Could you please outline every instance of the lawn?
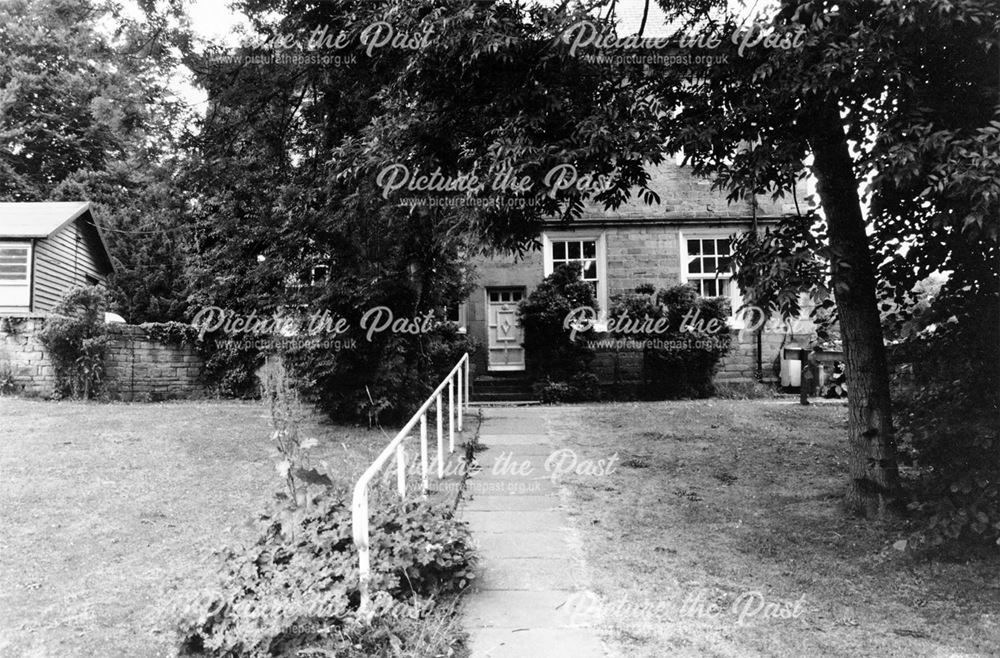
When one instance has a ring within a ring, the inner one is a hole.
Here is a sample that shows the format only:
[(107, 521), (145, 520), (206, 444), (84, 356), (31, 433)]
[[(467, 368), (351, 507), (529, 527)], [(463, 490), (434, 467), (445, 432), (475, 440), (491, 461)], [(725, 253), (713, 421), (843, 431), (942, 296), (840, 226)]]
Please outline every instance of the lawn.
[[(246, 523), (264, 508), (280, 485), (274, 466), (267, 418), (260, 404), (225, 402), (194, 402), (151, 404), (93, 404), (0, 398), (0, 498), (4, 521), (0, 529), (0, 656), (59, 656), (144, 657), (172, 655), (174, 644), (172, 606), (189, 599), (201, 588), (212, 583), (216, 565), (212, 550), (254, 539), (256, 531)], [(388, 440), (382, 432), (323, 424), (311, 417), (303, 427), (321, 442), (315, 453), (346, 482), (355, 478)]]
[(563, 414), (558, 429), (565, 446), (590, 454), (619, 454), (620, 465), (609, 476), (575, 476), (568, 480), (573, 517), (584, 539), (592, 595), (574, 600), (578, 623), (599, 624), (612, 647), (629, 658), (672, 656), (1000, 656), (1000, 559), (971, 559), (963, 563), (917, 559), (892, 547), (905, 531), (898, 522), (879, 526), (843, 515), (838, 503), (846, 480), (846, 408), (840, 403), (802, 407), (785, 399), (749, 401), (716, 400), (579, 407), (579, 413)]

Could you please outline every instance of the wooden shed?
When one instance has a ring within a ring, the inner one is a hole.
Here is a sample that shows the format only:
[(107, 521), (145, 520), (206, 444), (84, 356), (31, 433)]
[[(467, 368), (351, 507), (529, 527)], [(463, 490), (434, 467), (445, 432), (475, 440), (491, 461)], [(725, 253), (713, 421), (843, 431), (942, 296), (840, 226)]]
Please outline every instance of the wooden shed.
[(52, 310), (66, 291), (76, 286), (102, 284), (114, 269), (102, 231), (95, 220), (89, 202), (41, 202), (12, 203), (0, 203), (0, 314), (10, 315), (27, 314), (44, 314)]

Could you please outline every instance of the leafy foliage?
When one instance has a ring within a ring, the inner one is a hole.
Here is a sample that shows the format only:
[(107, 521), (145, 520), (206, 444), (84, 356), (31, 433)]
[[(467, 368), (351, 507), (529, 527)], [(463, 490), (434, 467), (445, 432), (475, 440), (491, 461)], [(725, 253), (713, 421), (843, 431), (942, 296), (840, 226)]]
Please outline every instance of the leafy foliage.
[[(593, 352), (583, 340), (573, 340), (570, 335), (570, 329), (565, 323), (575, 309), (591, 309), (590, 314), (599, 313), (592, 286), (580, 278), (580, 264), (572, 263), (558, 267), (537, 286), (519, 305), (517, 311), (518, 320), (524, 331), (524, 344), (527, 367), (536, 379), (545, 380), (564, 381), (575, 375), (586, 372), (593, 357)], [(590, 328), (580, 333), (581, 339), (593, 334)]]
[(270, 357), (257, 373), (260, 381), (261, 396), (268, 409), (272, 430), (272, 437), (279, 455), (275, 469), (286, 484), (286, 493), (280, 494), (279, 499), (286, 501), (292, 510), (308, 503), (308, 485), (330, 486), (334, 483), (327, 475), (308, 466), (308, 451), (317, 444), (316, 438), (301, 438), (299, 427), (303, 414), (298, 394), (281, 357)]
[(579, 372), (569, 377), (568, 381), (554, 381), (547, 378), (541, 381), (535, 382), (532, 386), (533, 393), (538, 400), (544, 404), (596, 401), (602, 398), (599, 379), (596, 374), (588, 372)]
[(898, 425), (903, 451), (916, 469), (913, 483), (914, 501), (910, 506), (920, 514), (923, 525), (915, 537), (917, 545), (946, 548), (972, 543), (1000, 543), (1000, 358), (1000, 348), (996, 336), (1000, 306), (996, 295), (967, 296), (967, 292), (946, 287), (920, 321), (924, 328), (893, 349), (894, 361), (912, 365), (914, 385), (897, 390)]
[(340, 655), (359, 655), (352, 646), (363, 637), (375, 656), (402, 642), (398, 620), (390, 621), (394, 610), (407, 609), (403, 603), (458, 593), (473, 579), (474, 555), (468, 528), (448, 511), (416, 500), (374, 509), (371, 524), (372, 564), (384, 570), (372, 574), (372, 590), (377, 592), (374, 622), (358, 617), (359, 600), (357, 556), (352, 537), (350, 506), (339, 498), (323, 497), (290, 523), (268, 516), (263, 517), (263, 531), (259, 540), (245, 551), (226, 550), (221, 591), (206, 596), (187, 611), (178, 626), (184, 655), (205, 655), (230, 658), (297, 654), (298, 650), (310, 647)]
[(839, 398), (846, 397), (847, 393), (847, 387), (844, 363), (837, 362), (827, 369), (827, 378), (824, 384), (818, 388), (818, 396), (829, 398)]
[[(78, 171), (102, 171), (112, 163), (125, 161), (131, 156), (149, 157), (170, 141), (170, 132), (178, 115), (178, 106), (167, 89), (162, 76), (173, 63), (169, 52), (149, 37), (145, 26), (127, 16), (115, 3), (99, 0), (14, 0), (0, 4), (0, 85), (5, 91), (2, 125), (5, 147), (0, 153), (0, 199), (28, 201), (47, 200), (58, 185)], [(107, 29), (107, 21), (114, 21), (119, 29), (113, 32)]]
[(806, 294), (814, 303), (809, 315), (817, 324), (817, 332), (820, 338), (829, 336), (829, 326), (836, 320), (836, 305), (830, 290), (828, 259), (823, 257), (830, 252), (825, 245), (825, 226), (821, 218), (812, 213), (805, 215), (782, 218), (775, 226), (766, 228), (762, 235), (750, 232), (734, 236), (732, 242), (735, 269), (734, 278), (745, 301), (744, 307), (756, 307), (765, 313), (765, 320), (775, 316), (783, 319), (798, 318), (801, 313), (801, 297)]
[(16, 392), (17, 388), (17, 382), (14, 370), (9, 361), (4, 360), (0, 362), (0, 395), (6, 395)]
[[(643, 334), (638, 338), (655, 337), (671, 346), (666, 348), (648, 347), (644, 349), (644, 382), (640, 394), (646, 399), (669, 399), (711, 396), (714, 392), (713, 379), (722, 358), (730, 350), (732, 337), (728, 328), (729, 304), (726, 298), (701, 298), (693, 286), (677, 285), (651, 294), (637, 292), (620, 295), (613, 301), (610, 316), (616, 318), (626, 317), (644, 320), (661, 321), (662, 330), (651, 336)], [(613, 335), (620, 337), (635, 336), (623, 331), (616, 331)]]
[(407, 418), (427, 397), (466, 352), (474, 350), (475, 342), (449, 323), (439, 321), (428, 331), (420, 334), (392, 333), (375, 334), (370, 342), (359, 328), (351, 331), (350, 336), (357, 336), (351, 349), (339, 350), (309, 343), (288, 351), (288, 358), (292, 368), (303, 383), (303, 393), (331, 417), (365, 421), (373, 425)]
[(58, 394), (78, 398), (89, 399), (100, 392), (104, 374), (104, 360), (108, 337), (104, 317), (107, 302), (103, 290), (95, 286), (73, 288), (66, 293), (46, 320), (39, 336), (54, 364), (57, 379), (56, 388)]

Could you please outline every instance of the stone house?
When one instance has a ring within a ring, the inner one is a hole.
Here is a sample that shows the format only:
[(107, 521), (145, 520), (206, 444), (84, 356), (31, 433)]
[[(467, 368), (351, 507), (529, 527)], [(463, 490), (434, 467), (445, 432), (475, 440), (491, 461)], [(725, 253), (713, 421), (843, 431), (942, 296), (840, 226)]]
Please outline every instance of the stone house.
[[(766, 380), (773, 379), (772, 366), (783, 344), (793, 340), (808, 340), (809, 336), (763, 332), (758, 350), (756, 332), (738, 331), (745, 326), (737, 311), (743, 303), (730, 263), (730, 236), (757, 227), (759, 231), (774, 223), (783, 215), (797, 212), (793, 198), (774, 202), (768, 197), (760, 197), (754, 202), (728, 203), (723, 193), (711, 189), (710, 181), (694, 178), (676, 161), (670, 159), (651, 173), (650, 187), (661, 197), (659, 205), (647, 205), (634, 195), (625, 205), (611, 211), (593, 205), (586, 207), (581, 218), (573, 222), (549, 221), (539, 236), (536, 249), (519, 258), (507, 255), (475, 260), (477, 286), (458, 311), (457, 320), (483, 347), (473, 356), (478, 391), (487, 395), (495, 388), (499, 399), (524, 397), (523, 374), (526, 368), (523, 334), (516, 317), (517, 305), (560, 263), (579, 262), (585, 280), (593, 284), (600, 309), (607, 309), (615, 294), (633, 291), (639, 284), (653, 284), (657, 289), (683, 283), (695, 285), (702, 296), (728, 296), (735, 315), (729, 320), (736, 339), (717, 376), (717, 381), (752, 381), (759, 365)], [(597, 353), (595, 371), (606, 382), (616, 378), (638, 379), (642, 360), (641, 352), (615, 349)], [(796, 191), (801, 204), (806, 193), (804, 187)]]

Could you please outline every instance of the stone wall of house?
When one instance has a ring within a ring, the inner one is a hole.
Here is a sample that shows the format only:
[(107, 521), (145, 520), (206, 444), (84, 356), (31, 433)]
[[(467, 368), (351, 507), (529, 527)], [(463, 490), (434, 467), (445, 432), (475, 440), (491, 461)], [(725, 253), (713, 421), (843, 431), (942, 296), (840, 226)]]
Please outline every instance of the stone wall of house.
[[(200, 379), (204, 361), (191, 346), (162, 343), (150, 337), (142, 326), (114, 324), (108, 326), (109, 340), (105, 363), (105, 383), (107, 394), (111, 399), (129, 401), (153, 401), (199, 397), (205, 393)], [(11, 372), (16, 393), (34, 396), (47, 397), (54, 394), (56, 381), (54, 365), (37, 335), (45, 322), (43, 317), (0, 318), (0, 379), (5, 371)]]
[(655, 284), (658, 288), (676, 285), (680, 282), (680, 255), (677, 228), (650, 225), (610, 228), (606, 230), (607, 250), (607, 275), (609, 296), (633, 291), (639, 284)]
[[(627, 383), (640, 382), (643, 377), (643, 352), (641, 348), (619, 348), (603, 347), (595, 350), (595, 357), (591, 365), (592, 369), (604, 383), (622, 382)], [(715, 377), (715, 382), (750, 382), (755, 380), (756, 360), (755, 335), (750, 331), (742, 335), (735, 329), (732, 333), (733, 341), (731, 350), (721, 361), (719, 369)], [(762, 336), (762, 373), (764, 382), (776, 382), (778, 378), (774, 369), (774, 361), (778, 358), (783, 345), (796, 341), (804, 345), (811, 340), (810, 334), (792, 335), (764, 332)]]

